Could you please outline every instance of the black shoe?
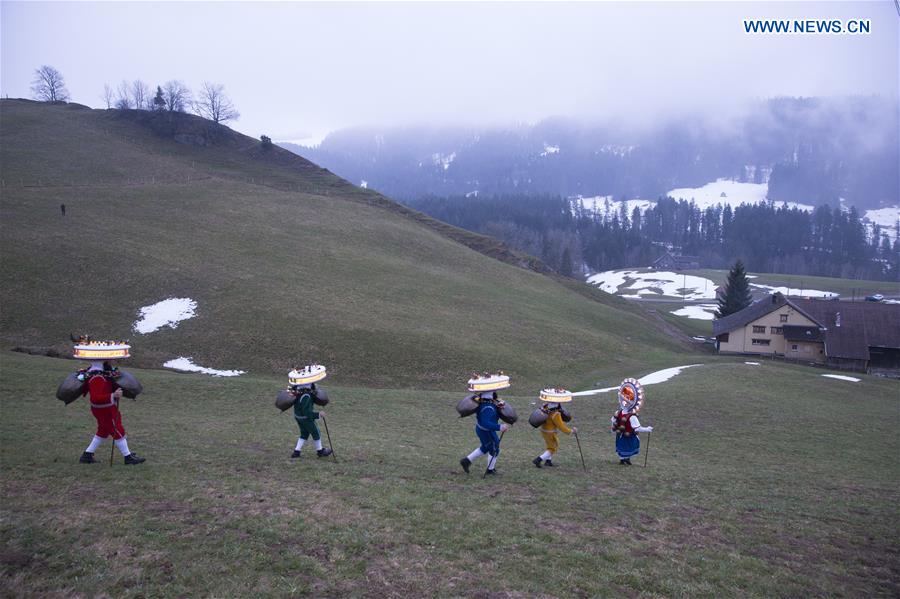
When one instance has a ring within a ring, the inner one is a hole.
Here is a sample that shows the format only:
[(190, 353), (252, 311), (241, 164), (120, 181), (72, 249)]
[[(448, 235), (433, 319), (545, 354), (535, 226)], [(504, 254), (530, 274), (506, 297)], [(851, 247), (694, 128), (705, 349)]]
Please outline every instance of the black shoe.
[(538, 456), (533, 461), (532, 459), (532, 463), (538, 468), (542, 468), (542, 458)]
[(146, 459), (138, 456), (134, 453), (130, 453), (130, 454), (124, 457), (124, 463), (127, 465), (133, 465), (140, 464), (146, 461)]
[(549, 460), (546, 460), (544, 465), (548, 467), (555, 467), (555, 466), (552, 461), (553, 460), (547, 459)]
[(632, 464), (630, 459), (625, 459), (624, 462), (626, 465), (631, 466)]
[(499, 475), (499, 473), (495, 470), (497, 469), (490, 469), (486, 471), (486, 475)]
[(85, 451), (79, 459), (79, 463), (95, 463), (94, 457), (94, 453)]
[(627, 465), (626, 460), (621, 458), (619, 464), (622, 465)]
[(291, 458), (298, 458), (301, 456), (301, 452), (298, 450), (294, 450), (292, 453)]
[(472, 463), (468, 458), (469, 457), (464, 457), (459, 462), (464, 471), (468, 474), (469, 473), (469, 469)]
[(326, 457), (332, 454), (333, 453), (332, 449), (328, 448), (324, 448), (316, 451), (317, 455), (317, 456), (321, 458), (322, 457)]

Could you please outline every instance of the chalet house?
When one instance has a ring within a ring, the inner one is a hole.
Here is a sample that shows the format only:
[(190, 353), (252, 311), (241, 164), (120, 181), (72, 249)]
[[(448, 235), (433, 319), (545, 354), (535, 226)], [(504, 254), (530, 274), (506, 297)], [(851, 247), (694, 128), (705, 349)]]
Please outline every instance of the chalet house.
[(699, 258), (694, 256), (686, 256), (676, 255), (667, 251), (650, 265), (652, 268), (664, 270), (686, 270), (699, 269)]
[(811, 299), (787, 298), (778, 292), (753, 303), (743, 310), (714, 321), (713, 328), (719, 353), (770, 355), (825, 365), (833, 368), (866, 372), (900, 373), (900, 305), (869, 302), (846, 302)]

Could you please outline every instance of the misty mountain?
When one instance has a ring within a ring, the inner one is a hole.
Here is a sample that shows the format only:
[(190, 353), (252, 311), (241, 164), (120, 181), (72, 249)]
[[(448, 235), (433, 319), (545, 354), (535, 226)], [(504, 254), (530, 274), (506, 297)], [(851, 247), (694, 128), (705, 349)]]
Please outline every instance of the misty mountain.
[(723, 119), (704, 114), (662, 122), (650, 127), (633, 127), (626, 123), (586, 124), (556, 117), (533, 125), (485, 128), (416, 127), (344, 129), (328, 135), (319, 147), (307, 148), (287, 143), (280, 144), (359, 185), (364, 184), (401, 201), (425, 196), (527, 194), (581, 195), (586, 196), (610, 195), (617, 199), (655, 199), (676, 188), (697, 187), (720, 178), (768, 184), (769, 199), (815, 205), (837, 205), (840, 198), (862, 209), (894, 205), (900, 195), (898, 121), (898, 104), (876, 97), (780, 98), (756, 102), (739, 116)]

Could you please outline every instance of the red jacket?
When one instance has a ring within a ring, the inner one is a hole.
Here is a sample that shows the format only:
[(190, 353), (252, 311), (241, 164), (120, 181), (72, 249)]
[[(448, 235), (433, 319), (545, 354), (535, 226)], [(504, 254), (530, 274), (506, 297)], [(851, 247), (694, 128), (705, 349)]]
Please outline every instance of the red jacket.
[(111, 379), (100, 375), (94, 375), (84, 383), (83, 390), (83, 394), (90, 394), (91, 408), (104, 408), (116, 405), (115, 399), (111, 396), (119, 386)]

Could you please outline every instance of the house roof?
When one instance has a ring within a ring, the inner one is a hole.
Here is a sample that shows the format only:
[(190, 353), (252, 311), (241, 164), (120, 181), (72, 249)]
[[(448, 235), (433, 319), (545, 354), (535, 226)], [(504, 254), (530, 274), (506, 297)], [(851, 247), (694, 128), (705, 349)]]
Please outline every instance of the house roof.
[[(825, 337), (825, 347), (828, 357), (851, 359), (869, 359), (868, 347), (879, 347), (900, 349), (900, 304), (889, 304), (870, 302), (841, 302), (806, 299), (791, 299), (792, 303), (809, 314), (826, 328)], [(840, 326), (838, 326), (838, 314), (840, 314)]]

